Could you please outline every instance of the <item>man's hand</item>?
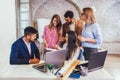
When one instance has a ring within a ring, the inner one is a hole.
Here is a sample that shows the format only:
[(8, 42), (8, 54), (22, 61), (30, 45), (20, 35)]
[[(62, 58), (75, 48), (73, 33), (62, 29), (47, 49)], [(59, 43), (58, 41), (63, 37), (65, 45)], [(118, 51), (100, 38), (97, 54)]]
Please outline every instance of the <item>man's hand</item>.
[(36, 58), (32, 59), (30, 59), (29, 62), (31, 64), (35, 64), (40, 62), (40, 60)]

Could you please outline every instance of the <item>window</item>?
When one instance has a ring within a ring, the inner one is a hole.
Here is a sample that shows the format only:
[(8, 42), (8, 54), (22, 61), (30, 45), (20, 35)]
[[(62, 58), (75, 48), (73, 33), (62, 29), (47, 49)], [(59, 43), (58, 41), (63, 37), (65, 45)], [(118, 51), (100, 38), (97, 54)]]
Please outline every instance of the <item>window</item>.
[(17, 11), (17, 14), (18, 12), (17, 17), (17, 25), (18, 23), (17, 28), (17, 38), (21, 37), (22, 35), (23, 37), (24, 32), (24, 28), (31, 25), (31, 16), (30, 12), (31, 14), (30, 5), (30, 0), (17, 0), (17, 9), (16, 7)]

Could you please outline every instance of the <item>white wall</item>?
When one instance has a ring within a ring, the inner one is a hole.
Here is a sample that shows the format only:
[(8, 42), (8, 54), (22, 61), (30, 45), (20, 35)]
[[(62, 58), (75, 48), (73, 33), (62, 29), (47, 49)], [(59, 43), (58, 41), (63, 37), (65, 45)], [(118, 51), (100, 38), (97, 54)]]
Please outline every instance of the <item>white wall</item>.
[(38, 25), (39, 37), (39, 41), (42, 42), (44, 42), (42, 40), (42, 36), (44, 31), (44, 27), (47, 25), (49, 25), (50, 21), (50, 19), (46, 18), (41, 18), (37, 20)]
[(8, 62), (9, 58), (10, 51), (11, 45), (16, 39), (16, 20), (15, 5), (15, 0), (1, 0), (0, 3), (0, 64), (5, 62)]
[[(103, 40), (102, 48), (108, 50), (108, 53), (113, 54), (120, 54), (120, 48), (119, 50), (120, 44), (120, 17), (119, 13), (120, 9), (120, 0), (108, 0), (110, 1), (106, 0), (72, 0), (80, 9), (81, 10), (85, 7), (92, 7), (94, 9), (95, 13), (95, 15), (96, 19), (100, 26), (102, 30)], [(79, 17), (75, 7), (69, 3), (65, 0), (32, 0), (32, 4), (33, 16), (32, 16), (34, 20), (35, 20), (42, 18), (48, 18), (52, 19), (51, 18), (55, 13), (59, 14), (62, 20), (62, 22), (64, 22), (64, 18), (63, 16), (65, 12), (65, 11), (70, 10), (72, 10), (74, 12), (75, 18), (78, 18)]]
[(95, 11), (95, 15), (96, 19), (100, 26), (102, 30), (103, 40), (102, 48), (108, 50), (108, 53), (111, 54), (120, 54), (120, 47), (119, 49), (120, 45), (120, 17), (119, 13), (120, 9), (120, 0), (108, 0), (110, 1), (106, 0), (73, 0), (79, 7), (81, 9), (85, 7), (92, 7)]

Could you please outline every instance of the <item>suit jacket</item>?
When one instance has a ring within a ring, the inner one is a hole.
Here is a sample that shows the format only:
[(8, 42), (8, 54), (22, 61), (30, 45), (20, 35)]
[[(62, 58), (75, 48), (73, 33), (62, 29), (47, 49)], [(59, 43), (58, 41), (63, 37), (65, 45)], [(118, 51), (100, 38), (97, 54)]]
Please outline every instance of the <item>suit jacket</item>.
[(33, 59), (34, 57), (34, 56), (39, 59), (40, 59), (40, 56), (39, 51), (37, 47), (34, 42), (32, 42), (30, 43), (31, 47), (31, 55), (30, 55), (27, 47), (22, 38), (19, 39), (12, 44), (10, 56), (10, 64), (29, 64), (29, 59)]

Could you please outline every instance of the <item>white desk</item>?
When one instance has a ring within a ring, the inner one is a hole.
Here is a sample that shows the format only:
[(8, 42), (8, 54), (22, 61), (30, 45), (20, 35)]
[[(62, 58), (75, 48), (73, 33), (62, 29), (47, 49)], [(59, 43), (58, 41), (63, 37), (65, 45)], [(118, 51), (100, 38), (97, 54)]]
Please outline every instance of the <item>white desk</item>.
[[(46, 73), (41, 72), (33, 68), (32, 69), (32, 65), (13, 65), (5, 64), (5, 66), (4, 66), (0, 64), (0, 69), (1, 67), (0, 74), (0, 80), (22, 80), (20, 79), (25, 80), (52, 80), (56, 79), (56, 76), (52, 75), (50, 75)], [(88, 73), (88, 76), (83, 77), (82, 75), (80, 78), (81, 79), (74, 79), (77, 80), (114, 80), (114, 79), (106, 70), (102, 69), (92, 72)], [(67, 78), (69, 79), (67, 80), (75, 80), (73, 79)]]
[(0, 71), (0, 78), (38, 78), (43, 80), (47, 79), (46, 80), (50, 79), (49, 80), (51, 79), (52, 80), (56, 78), (56, 76), (54, 75), (49, 75), (48, 73), (44, 73), (37, 70), (32, 67), (32, 65), (5, 65), (5, 68), (4, 69)]
[[(44, 73), (37, 70), (32, 67), (34, 64), (31, 64), (27, 65), (29, 64), (25, 65), (12, 65), (8, 64), (4, 66), (3, 65), (2, 63), (3, 68), (4, 67), (0, 72), (0, 78), (35, 78), (46, 79), (50, 79), (48, 80), (52, 79), (52, 80), (57, 78), (57, 76), (53, 75), (49, 75), (48, 73)], [(85, 62), (81, 62), (82, 64)], [(45, 61), (40, 62), (42, 63)]]

